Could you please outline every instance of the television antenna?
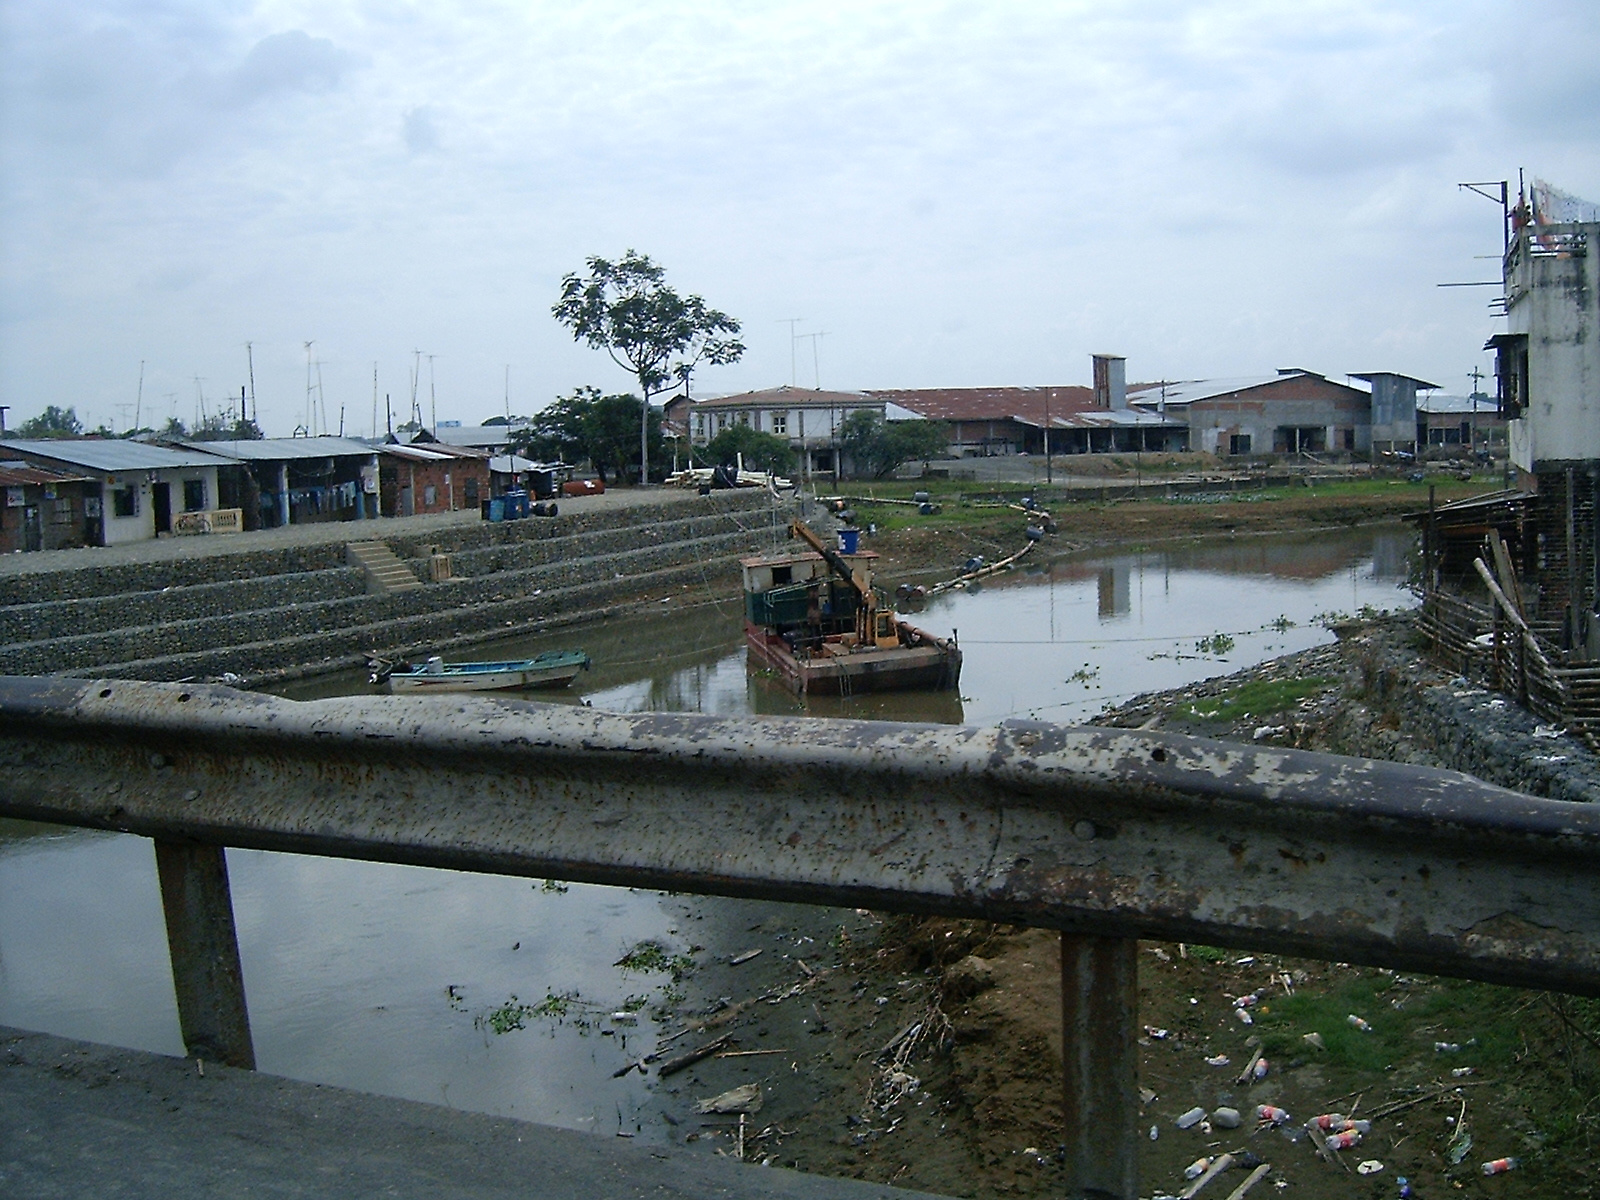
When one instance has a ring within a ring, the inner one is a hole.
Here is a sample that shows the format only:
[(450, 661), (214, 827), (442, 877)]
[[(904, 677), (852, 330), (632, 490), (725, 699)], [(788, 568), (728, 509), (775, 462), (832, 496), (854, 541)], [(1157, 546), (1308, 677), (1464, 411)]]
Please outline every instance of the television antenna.
[(307, 359), (305, 421), (303, 426), (306, 431), (306, 435), (310, 437), (315, 414), (312, 377), (313, 366), (312, 357), (312, 348), (315, 340), (306, 340), (304, 344)]
[(797, 336), (794, 328), (806, 318), (788, 318), (779, 320), (775, 323), (789, 324), (791, 337), (791, 387), (797, 386), (796, 347)]
[(818, 346), (819, 340), (829, 335), (827, 331), (820, 331), (803, 335), (799, 335), (798, 340), (810, 339), (813, 353), (814, 373), (814, 386), (820, 391), (820, 372)]
[(257, 404), (253, 368), (253, 342), (246, 341), (249, 388), (249, 411), (241, 416), (252, 421), (258, 420), (259, 413)]

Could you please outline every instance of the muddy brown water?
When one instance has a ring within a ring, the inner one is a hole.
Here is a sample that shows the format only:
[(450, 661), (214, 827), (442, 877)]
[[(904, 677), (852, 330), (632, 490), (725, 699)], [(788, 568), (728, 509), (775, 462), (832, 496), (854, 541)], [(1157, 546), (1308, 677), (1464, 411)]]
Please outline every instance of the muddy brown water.
[[(614, 1071), (681, 1026), (677, 993), (729, 998), (795, 957), (824, 964), (840, 927), (864, 935), (871, 918), (847, 912), (465, 874), (419, 868), (234, 850), (229, 860), (251, 1018), (261, 1069), (290, 1077), (645, 1140), (682, 1136), (662, 1115), (684, 1106), (676, 1086)], [(452, 657), (513, 657), (555, 647), (583, 646), (596, 662), (565, 699), (615, 710), (781, 713), (976, 724), (1023, 716), (1073, 723), (1133, 694), (1183, 685), (1330, 639), (1318, 617), (1411, 604), (1403, 583), (1415, 541), (1406, 530), (1382, 528), (1306, 537), (1260, 538), (1063, 560), (931, 601), (912, 619), (935, 633), (957, 635), (966, 655), (959, 693), (870, 696), (805, 703), (745, 669), (739, 597), (692, 607), (669, 595), (658, 612), (543, 638), (502, 640)], [(0, 827), (0, 1023), (164, 1053), (182, 1054), (150, 842), (127, 836), (9, 824)], [(617, 967), (629, 949), (649, 940), (698, 964), (686, 984), (674, 985), (670, 971)], [(294, 699), (352, 693), (366, 688), (364, 675), (347, 672), (276, 689)], [(729, 958), (751, 948), (764, 953), (748, 970), (728, 966)]]

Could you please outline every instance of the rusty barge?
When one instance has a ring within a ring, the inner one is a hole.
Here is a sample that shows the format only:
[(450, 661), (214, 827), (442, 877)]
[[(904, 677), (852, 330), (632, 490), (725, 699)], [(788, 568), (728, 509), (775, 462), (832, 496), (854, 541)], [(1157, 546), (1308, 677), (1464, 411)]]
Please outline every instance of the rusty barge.
[(797, 520), (789, 531), (810, 549), (742, 559), (748, 660), (752, 667), (769, 669), (796, 694), (847, 695), (862, 692), (896, 690), (953, 690), (958, 686), (962, 657), (955, 640), (936, 637), (898, 618), (872, 580), (877, 553), (849, 545), (836, 550)]

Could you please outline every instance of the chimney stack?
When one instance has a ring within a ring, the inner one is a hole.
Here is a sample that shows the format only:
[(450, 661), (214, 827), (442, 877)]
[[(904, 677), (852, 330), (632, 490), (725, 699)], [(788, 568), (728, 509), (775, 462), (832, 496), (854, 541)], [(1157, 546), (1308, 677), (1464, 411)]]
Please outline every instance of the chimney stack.
[(1120, 410), (1127, 408), (1125, 369), (1125, 358), (1117, 355), (1096, 354), (1092, 356), (1094, 403), (1097, 408)]

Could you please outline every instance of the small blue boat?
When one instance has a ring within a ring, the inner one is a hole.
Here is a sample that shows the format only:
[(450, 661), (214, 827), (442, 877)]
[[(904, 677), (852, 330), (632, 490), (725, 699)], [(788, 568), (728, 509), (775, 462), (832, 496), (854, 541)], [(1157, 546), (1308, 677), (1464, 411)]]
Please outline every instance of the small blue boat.
[(585, 652), (580, 651), (550, 651), (526, 660), (450, 663), (437, 656), (430, 657), (420, 666), (404, 663), (393, 665), (375, 664), (370, 682), (384, 686), (391, 692), (452, 692), (566, 687), (581, 671), (591, 668), (591, 660)]

